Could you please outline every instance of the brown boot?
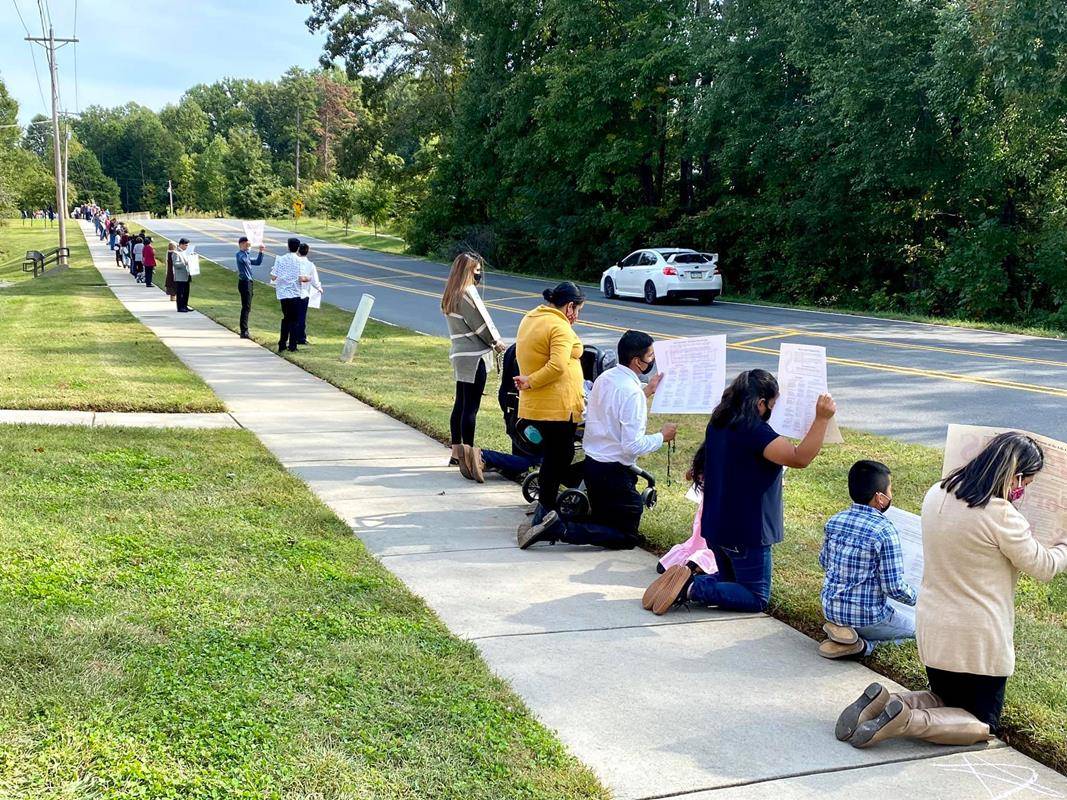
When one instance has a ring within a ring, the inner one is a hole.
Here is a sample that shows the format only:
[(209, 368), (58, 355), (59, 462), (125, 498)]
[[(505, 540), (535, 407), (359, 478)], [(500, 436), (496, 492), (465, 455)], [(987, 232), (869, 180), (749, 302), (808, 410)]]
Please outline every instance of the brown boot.
[(464, 449), (468, 460), (467, 464), (469, 472), (475, 481), (479, 483), (484, 483), (483, 461), (480, 448), (473, 446), (468, 446)]
[(862, 724), (878, 716), (884, 709), (890, 698), (890, 694), (886, 688), (879, 683), (871, 683), (855, 701), (842, 712), (837, 721), (835, 729), (835, 736), (840, 741), (847, 741)]
[(648, 587), (643, 595), (642, 604), (646, 610), (650, 610), (657, 615), (661, 615), (677, 604), (684, 601), (687, 589), (692, 579), (693, 572), (688, 565), (678, 564), (669, 568)]
[(938, 696), (932, 692), (928, 691), (917, 691), (915, 692), (903, 692), (892, 695), (892, 698), (900, 700), (905, 707), (912, 710), (917, 710), (944, 707), (944, 704)]
[(858, 748), (865, 748), (891, 738), (913, 738), (937, 744), (954, 745), (970, 745), (987, 741), (992, 738), (988, 725), (980, 721), (967, 711), (957, 708), (937, 707), (911, 710), (899, 699), (895, 698), (890, 700), (881, 714), (876, 718), (862, 724), (850, 740), (851, 744)]
[(456, 456), (460, 473), (465, 478), (469, 480), (473, 480), (473, 476), (470, 470), (468, 453), (469, 447), (461, 444), (453, 447), (453, 452), (458, 454)]

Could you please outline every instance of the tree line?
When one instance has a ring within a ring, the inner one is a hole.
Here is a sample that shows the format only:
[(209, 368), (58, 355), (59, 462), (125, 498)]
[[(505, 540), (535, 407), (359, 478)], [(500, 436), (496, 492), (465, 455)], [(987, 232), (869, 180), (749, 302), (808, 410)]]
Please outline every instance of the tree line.
[[(82, 181), (103, 193), (113, 179), (122, 207), (164, 212), (170, 179), (176, 207), (253, 217), (282, 214), (299, 195), (309, 211), (342, 219), (393, 220), (415, 252), (447, 255), (471, 247), (506, 269), (590, 278), (637, 246), (675, 245), (717, 251), (729, 290), (771, 300), (1067, 327), (1067, 7), (1057, 0), (574, 0), (296, 0), (310, 8), (309, 27), (328, 32), (322, 70), (291, 69), (273, 83), (230, 79), (190, 88), (178, 103), (156, 113), (139, 105), (87, 110), (74, 125)], [(17, 148), (48, 158), (47, 140)]]

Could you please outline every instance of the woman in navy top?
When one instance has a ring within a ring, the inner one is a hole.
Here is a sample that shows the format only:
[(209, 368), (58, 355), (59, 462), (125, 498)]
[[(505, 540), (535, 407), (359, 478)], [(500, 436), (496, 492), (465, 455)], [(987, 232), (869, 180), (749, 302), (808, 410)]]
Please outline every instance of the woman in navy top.
[(829, 394), (818, 397), (816, 417), (804, 439), (797, 445), (775, 432), (768, 422), (779, 392), (776, 379), (768, 372), (756, 369), (740, 373), (724, 393), (706, 428), (704, 490), (701, 531), (720, 568), (716, 575), (703, 575), (692, 562), (667, 569), (646, 591), (644, 605), (658, 615), (687, 600), (731, 610), (761, 612), (767, 609), (771, 588), (771, 546), (783, 540), (784, 512), (782, 485), (783, 467), (806, 468), (821, 451), (828, 424), (837, 409)]

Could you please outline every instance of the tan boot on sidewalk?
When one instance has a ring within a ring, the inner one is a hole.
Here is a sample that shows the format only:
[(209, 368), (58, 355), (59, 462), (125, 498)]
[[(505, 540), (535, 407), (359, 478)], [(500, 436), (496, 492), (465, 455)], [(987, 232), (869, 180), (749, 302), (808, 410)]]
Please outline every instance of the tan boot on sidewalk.
[[(913, 738), (937, 744), (952, 745), (970, 745), (988, 741), (992, 738), (988, 725), (982, 722), (965, 710), (940, 706), (914, 709), (907, 707), (898, 696), (891, 699), (879, 716), (861, 725), (849, 741), (854, 747), (865, 748), (891, 738)], [(931, 693), (908, 693), (923, 695)]]
[(464, 444), (453, 446), (453, 454), (457, 461), (459, 470), (464, 479), (473, 480), (473, 476), (470, 470), (468, 452), (470, 448)]
[(473, 446), (465, 446), (465, 452), (468, 470), (475, 481), (479, 483), (484, 483), (483, 461), (480, 448)]
[(842, 712), (837, 721), (835, 729), (835, 736), (840, 741), (847, 741), (862, 724), (878, 716), (882, 712), (889, 701), (890, 695), (889, 691), (879, 683), (871, 683), (858, 698)]

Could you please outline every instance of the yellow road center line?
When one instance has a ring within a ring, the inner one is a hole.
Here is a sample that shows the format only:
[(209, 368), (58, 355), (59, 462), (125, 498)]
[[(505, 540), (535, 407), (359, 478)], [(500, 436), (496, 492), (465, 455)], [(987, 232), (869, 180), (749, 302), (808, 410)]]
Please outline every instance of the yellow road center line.
[(760, 337), (739, 342), (733, 343), (733, 347), (738, 347), (775, 339), (786, 338), (790, 336), (802, 334), (799, 330), (792, 333), (783, 333)]

